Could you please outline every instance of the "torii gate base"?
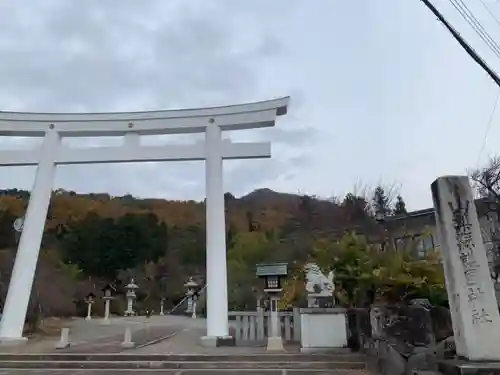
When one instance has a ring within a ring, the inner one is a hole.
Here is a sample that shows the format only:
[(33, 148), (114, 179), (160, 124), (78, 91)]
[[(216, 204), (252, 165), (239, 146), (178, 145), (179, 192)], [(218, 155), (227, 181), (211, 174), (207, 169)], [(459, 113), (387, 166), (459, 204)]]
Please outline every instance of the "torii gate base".
[[(201, 340), (204, 345), (218, 346), (235, 343), (228, 333), (228, 310), (225, 219), (223, 177), (223, 159), (270, 158), (270, 143), (234, 143), (222, 140), (222, 130), (240, 130), (274, 126), (276, 116), (286, 114), (289, 97), (274, 100), (233, 106), (186, 110), (123, 113), (79, 114), (45, 114), (0, 112), (0, 136), (20, 136), (43, 137), (42, 147), (34, 150), (16, 150), (0, 151), (0, 166), (37, 165), (37, 171), (27, 210), (0, 325), (0, 343), (7, 344), (23, 342), (22, 334), (34, 277), (56, 170), (57, 164), (79, 164), (187, 160), (206, 160), (206, 226), (207, 240), (206, 244), (207, 300), (207, 335)], [(196, 133), (205, 133), (205, 142), (189, 145), (141, 146), (140, 135)], [(61, 137), (88, 137), (111, 136), (124, 136), (123, 145), (117, 147), (73, 148), (62, 145)]]

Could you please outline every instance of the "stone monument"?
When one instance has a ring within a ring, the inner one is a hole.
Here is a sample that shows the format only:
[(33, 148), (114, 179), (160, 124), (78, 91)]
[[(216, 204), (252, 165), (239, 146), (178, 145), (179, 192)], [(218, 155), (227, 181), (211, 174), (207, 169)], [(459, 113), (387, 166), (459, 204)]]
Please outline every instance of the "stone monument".
[(482, 239), (476, 208), (468, 176), (448, 176), (438, 178), (431, 187), (435, 211), (437, 230), (445, 275), (457, 355), (470, 361), (500, 361), (500, 319), (492, 280), (490, 274), (485, 248)]
[(309, 263), (303, 268), (306, 272), (306, 283), (305, 288), (308, 295), (308, 308), (320, 307), (322, 308), (333, 307), (334, 303), (334, 293), (335, 289), (334, 278), (334, 272), (330, 271), (327, 277), (322, 273), (318, 265), (314, 263)]

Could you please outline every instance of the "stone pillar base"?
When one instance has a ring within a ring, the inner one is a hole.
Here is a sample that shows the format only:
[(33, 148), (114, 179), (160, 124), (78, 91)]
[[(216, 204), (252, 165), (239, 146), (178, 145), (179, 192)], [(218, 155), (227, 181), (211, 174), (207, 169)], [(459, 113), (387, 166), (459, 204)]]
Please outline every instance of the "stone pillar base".
[(205, 347), (223, 347), (236, 346), (235, 338), (232, 336), (204, 336), (200, 338), (200, 344)]
[(70, 347), (71, 345), (71, 343), (67, 342), (58, 342), (55, 347), (57, 349), (65, 349)]
[(281, 337), (268, 337), (267, 342), (266, 351), (269, 352), (285, 352), (283, 345), (283, 342)]
[(17, 346), (21, 345), (26, 344), (28, 340), (26, 337), (12, 338), (1, 338), (0, 336), (0, 346), (6, 346), (8, 347), (13, 346)]
[(326, 347), (322, 348), (316, 347), (312, 348), (308, 347), (301, 347), (300, 350), (301, 353), (306, 353), (304, 354), (311, 353), (327, 353), (333, 351), (331, 350), (336, 348)]
[[(457, 360), (443, 360), (438, 362), (438, 369), (441, 374), (448, 375), (457, 375), (472, 374), (470, 375), (487, 373), (489, 374), (496, 375), (500, 374), (500, 361), (479, 361)], [(424, 373), (419, 371), (420, 374)]]

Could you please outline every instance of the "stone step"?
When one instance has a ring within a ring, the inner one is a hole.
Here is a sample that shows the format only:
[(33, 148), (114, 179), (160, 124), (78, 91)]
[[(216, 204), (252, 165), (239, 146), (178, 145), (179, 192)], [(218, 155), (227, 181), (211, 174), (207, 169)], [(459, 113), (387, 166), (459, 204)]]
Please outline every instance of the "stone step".
[(364, 370), (348, 370), (302, 369), (234, 369), (166, 369), (119, 369), (115, 370), (109, 369), (100, 370), (92, 369), (77, 369), (73, 371), (69, 370), (53, 369), (37, 369), (33, 370), (25, 369), (9, 369), (7, 373), (9, 375), (66, 375), (122, 375), (130, 372), (134, 375), (150, 375), (154, 374), (171, 375), (310, 375), (368, 375), (368, 372)]
[(205, 362), (201, 361), (193, 362), (182, 361), (178, 362), (174, 361), (68, 361), (58, 361), (54, 362), (46, 361), (31, 361), (22, 360), (18, 361), (0, 361), (0, 369), (93, 369), (137, 369), (166, 370), (271, 370), (361, 370), (365, 369), (365, 363), (361, 362), (350, 362), (312, 361), (302, 362), (298, 361), (288, 362), (279, 362), (275, 361), (269, 362), (224, 362), (220, 361), (214, 362)]
[(138, 362), (290, 362), (327, 362), (344, 363), (342, 362), (354, 363), (359, 362), (364, 363), (366, 358), (365, 355), (347, 352), (343, 353), (325, 354), (326, 353), (317, 354), (287, 354), (283, 353), (273, 354), (266, 354), (262, 353), (256, 354), (134, 354), (125, 352), (123, 353), (110, 353), (98, 354), (90, 353), (86, 354), (80, 353), (54, 353), (26, 354), (0, 353), (0, 362), (11, 361), (29, 361), (54, 362), (65, 361), (73, 362), (94, 361), (121, 362), (119, 361)]

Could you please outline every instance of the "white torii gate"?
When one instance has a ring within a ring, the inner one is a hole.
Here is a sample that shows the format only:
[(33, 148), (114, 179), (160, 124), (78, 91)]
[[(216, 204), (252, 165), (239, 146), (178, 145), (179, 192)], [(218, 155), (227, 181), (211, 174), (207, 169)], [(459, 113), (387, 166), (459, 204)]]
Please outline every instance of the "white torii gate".
[[(38, 165), (14, 265), (0, 326), (0, 342), (9, 342), (23, 340), (22, 333), (34, 277), (57, 164), (79, 164), (162, 161), (205, 160), (206, 188), (206, 223), (207, 321), (207, 335), (203, 341), (209, 345), (215, 345), (218, 339), (228, 337), (228, 312), (225, 217), (223, 179), (223, 159), (270, 158), (270, 142), (234, 143), (222, 140), (222, 130), (241, 130), (274, 126), (276, 117), (287, 113), (289, 96), (273, 100), (231, 106), (195, 109), (140, 112), (71, 114), (0, 112), (0, 136), (43, 137), (42, 147), (30, 150), (0, 150), (0, 166), (19, 166)], [(205, 141), (189, 145), (141, 146), (140, 135), (182, 134), (183, 133), (205, 133)], [(123, 136), (124, 140), (122, 146), (110, 147), (72, 148), (61, 143), (61, 137), (98, 137), (102, 136)]]

